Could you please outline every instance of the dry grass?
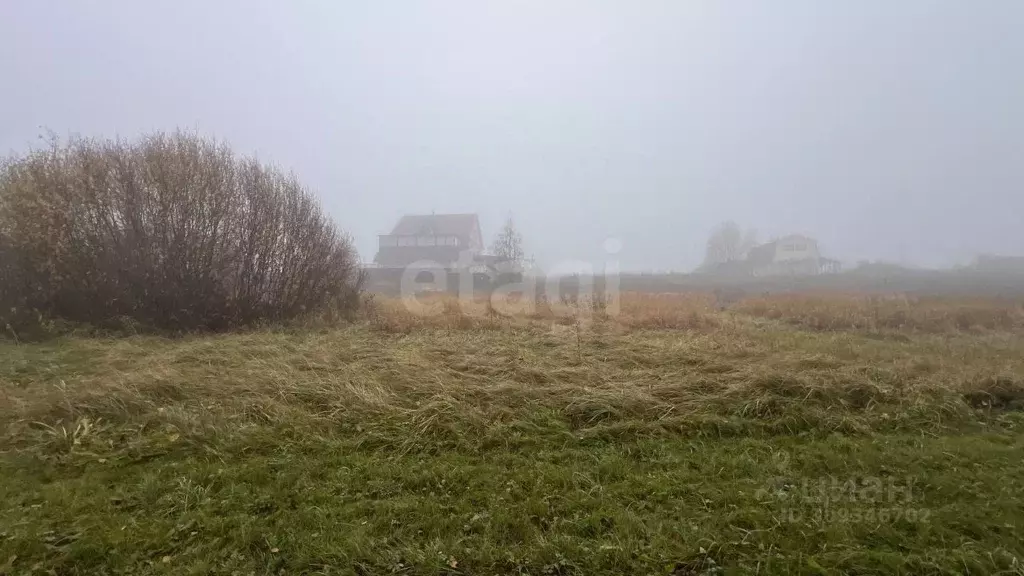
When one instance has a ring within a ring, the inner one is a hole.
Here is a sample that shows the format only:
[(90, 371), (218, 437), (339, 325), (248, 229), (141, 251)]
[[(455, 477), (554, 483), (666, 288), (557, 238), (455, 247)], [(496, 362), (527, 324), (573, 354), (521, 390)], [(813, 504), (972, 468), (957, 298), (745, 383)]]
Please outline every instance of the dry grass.
[(703, 292), (683, 293), (656, 293), (626, 292), (616, 301), (597, 298), (555, 301), (512, 298), (492, 301), (483, 296), (464, 301), (449, 295), (425, 295), (409, 300), (375, 298), (367, 308), (367, 314), (375, 326), (389, 332), (406, 333), (423, 328), (468, 329), (557, 324), (565, 325), (603, 321), (625, 330), (652, 329), (712, 330), (740, 315), (767, 319), (814, 330), (841, 330), (917, 332), (937, 334), (999, 332), (1024, 333), (1024, 299), (921, 297), (898, 294), (884, 296), (828, 292), (771, 295), (739, 299), (725, 307), (717, 294)]
[(833, 293), (815, 294), (783, 294), (742, 300), (733, 308), (738, 312), (758, 317), (778, 320), (816, 330), (899, 330), (935, 333), (997, 331), (1017, 332), (1024, 331), (1024, 299), (1002, 299), (918, 297), (897, 294), (886, 296)]
[(460, 299), (451, 295), (424, 295), (411, 299), (371, 298), (364, 309), (371, 325), (387, 332), (406, 333), (425, 328), (466, 329), (562, 325), (562, 326), (589, 325), (596, 321), (622, 329), (686, 329), (705, 330), (719, 326), (722, 319), (716, 312), (714, 295), (701, 293), (644, 293), (630, 292), (622, 294), (617, 302), (607, 298), (594, 297), (578, 299), (549, 300), (545, 298), (533, 299), (518, 297)]
[(616, 319), (628, 328), (673, 329), (692, 329), (703, 330), (718, 327), (721, 323), (721, 319), (716, 313), (716, 301), (714, 295), (703, 293), (624, 293), (621, 302), (621, 313)]
[[(806, 429), (828, 422), (852, 431), (900, 422), (937, 427), (969, 417), (972, 409), (1016, 407), (1024, 397), (1024, 343), (1011, 332), (996, 332), (994, 328), (1017, 329), (1016, 310), (998, 302), (959, 310), (954, 304), (919, 300), (884, 301), (848, 296), (781, 296), (741, 302), (735, 311), (714, 311), (713, 299), (705, 295), (625, 295), (618, 313), (586, 302), (526, 307), (526, 303), (463, 302), (439, 295), (421, 299), (417, 306), (391, 299), (370, 300), (365, 306), (366, 321), (341, 329), (274, 331), (176, 340), (76, 338), (47, 345), (4, 345), (8, 364), (0, 376), (0, 421), (22, 432), (31, 422), (66, 423), (82, 418), (124, 421), (175, 416), (193, 424), (261, 420), (288, 421), (327, 426), (345, 416), (384, 417), (416, 422), (455, 418), (482, 425), (544, 409), (581, 419), (696, 422), (738, 418), (775, 425), (799, 414)], [(830, 336), (766, 327), (746, 314), (834, 332)], [(874, 329), (881, 327), (918, 330), (919, 336), (845, 332), (839, 328)], [(984, 325), (988, 334), (959, 335), (963, 327), (978, 331)]]
[[(360, 411), (412, 421), (458, 418), (484, 423), (548, 409), (588, 421), (594, 414), (646, 421), (747, 417), (774, 422), (799, 412), (808, 427), (827, 420), (856, 431), (882, 422), (881, 417), (939, 426), (948, 419), (959, 420), (991, 396), (993, 406), (1012, 405), (1023, 396), (1024, 347), (1018, 338), (998, 335), (880, 340), (842, 331), (826, 337), (804, 332), (768, 329), (741, 315), (712, 311), (712, 300), (702, 295), (624, 295), (619, 315), (597, 312), (578, 304), (508, 316), (483, 300), (464, 302), (442, 297), (426, 298), (416, 310), (395, 299), (367, 303), (368, 322), (337, 330), (269, 332), (172, 340), (138, 338), (110, 340), (76, 339), (49, 347), (7, 346), (10, 363), (0, 382), (0, 422), (70, 422), (82, 417), (119, 421), (174, 414), (199, 423), (261, 419), (329, 423)], [(810, 310), (796, 319), (772, 312), (798, 301), (783, 298), (739, 304), (740, 311), (801, 323), (820, 317), (818, 298), (805, 298)], [(864, 301), (851, 298), (849, 307), (833, 309), (828, 318), (854, 320)], [(911, 318), (948, 318), (947, 308), (928, 313), (911, 311)], [(957, 327), (937, 320), (916, 327)], [(840, 327), (842, 320), (832, 320), (816, 327)], [(782, 303), (759, 314), (763, 302)]]

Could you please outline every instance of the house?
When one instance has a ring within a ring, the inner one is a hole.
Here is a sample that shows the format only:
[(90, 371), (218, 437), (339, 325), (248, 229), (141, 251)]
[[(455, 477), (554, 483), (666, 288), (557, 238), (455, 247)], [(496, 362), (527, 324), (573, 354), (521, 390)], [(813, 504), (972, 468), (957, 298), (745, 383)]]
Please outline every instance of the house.
[(749, 250), (744, 261), (745, 266), (749, 273), (755, 276), (810, 275), (824, 273), (839, 272), (840, 262), (822, 257), (816, 240), (807, 236), (792, 234), (755, 247)]
[(378, 236), (378, 249), (373, 265), (367, 268), (367, 291), (392, 295), (403, 295), (404, 283), (413, 280), (413, 290), (421, 290), (423, 284), (432, 284), (429, 290), (445, 290), (455, 293), (463, 287), (463, 281), (471, 277), (473, 291), (491, 290), (504, 283), (522, 281), (521, 271), (506, 269), (507, 259), (484, 253), (484, 243), (477, 214), (432, 214), (427, 215), (406, 215), (401, 217), (390, 233)]
[(474, 214), (432, 214), (428, 215), (404, 215), (389, 233), (378, 237), (378, 250), (374, 262), (379, 267), (391, 268), (422, 267), (440, 267), (450, 269), (480, 260), (484, 247), (478, 216)]

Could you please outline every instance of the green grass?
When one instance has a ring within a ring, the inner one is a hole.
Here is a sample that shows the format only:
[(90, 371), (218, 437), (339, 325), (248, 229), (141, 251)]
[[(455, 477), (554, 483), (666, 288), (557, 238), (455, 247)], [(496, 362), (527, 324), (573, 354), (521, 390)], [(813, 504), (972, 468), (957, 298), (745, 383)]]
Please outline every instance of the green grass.
[(328, 331), (273, 331), (174, 340), (144, 337), (117, 339), (73, 338), (31, 345), (0, 344), (0, 571), (19, 574), (779, 574), (1024, 574), (1024, 338), (1010, 334), (923, 334), (814, 332), (725, 314), (704, 330), (629, 330), (610, 322), (585, 329), (529, 323), (460, 329), (423, 328), (395, 335), (362, 324)]

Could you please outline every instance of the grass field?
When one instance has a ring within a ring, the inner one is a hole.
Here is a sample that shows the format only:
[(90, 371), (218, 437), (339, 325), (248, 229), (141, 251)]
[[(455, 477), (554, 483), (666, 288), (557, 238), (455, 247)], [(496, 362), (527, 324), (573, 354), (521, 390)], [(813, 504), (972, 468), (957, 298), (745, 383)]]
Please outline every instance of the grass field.
[(504, 317), (486, 306), (433, 302), (434, 316), (418, 317), (392, 301), (376, 302), (357, 323), (331, 328), (284, 329), (186, 338), (69, 336), (37, 344), (0, 344), (0, 573), (21, 574), (960, 574), (1024, 574), (1024, 316), (1019, 302), (963, 302), (822, 295), (757, 298), (720, 311), (713, 298), (697, 295), (626, 295), (617, 316), (601, 312), (588, 319), (546, 306)]

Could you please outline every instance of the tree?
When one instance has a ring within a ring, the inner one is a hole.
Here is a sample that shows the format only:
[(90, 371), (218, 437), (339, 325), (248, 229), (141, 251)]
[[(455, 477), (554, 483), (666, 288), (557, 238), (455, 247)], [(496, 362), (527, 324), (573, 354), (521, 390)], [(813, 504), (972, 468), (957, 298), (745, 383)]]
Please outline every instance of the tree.
[(740, 227), (734, 221), (728, 221), (720, 224), (713, 230), (707, 244), (705, 261), (705, 265), (713, 265), (738, 260), (743, 256), (743, 234)]
[(525, 254), (522, 244), (522, 238), (514, 224), (512, 217), (509, 216), (501, 230), (496, 237), (492, 245), (492, 252), (503, 259), (518, 264), (523, 262)]
[(753, 248), (758, 245), (756, 228), (749, 228), (744, 231), (740, 246), (742, 256), (744, 256)]

